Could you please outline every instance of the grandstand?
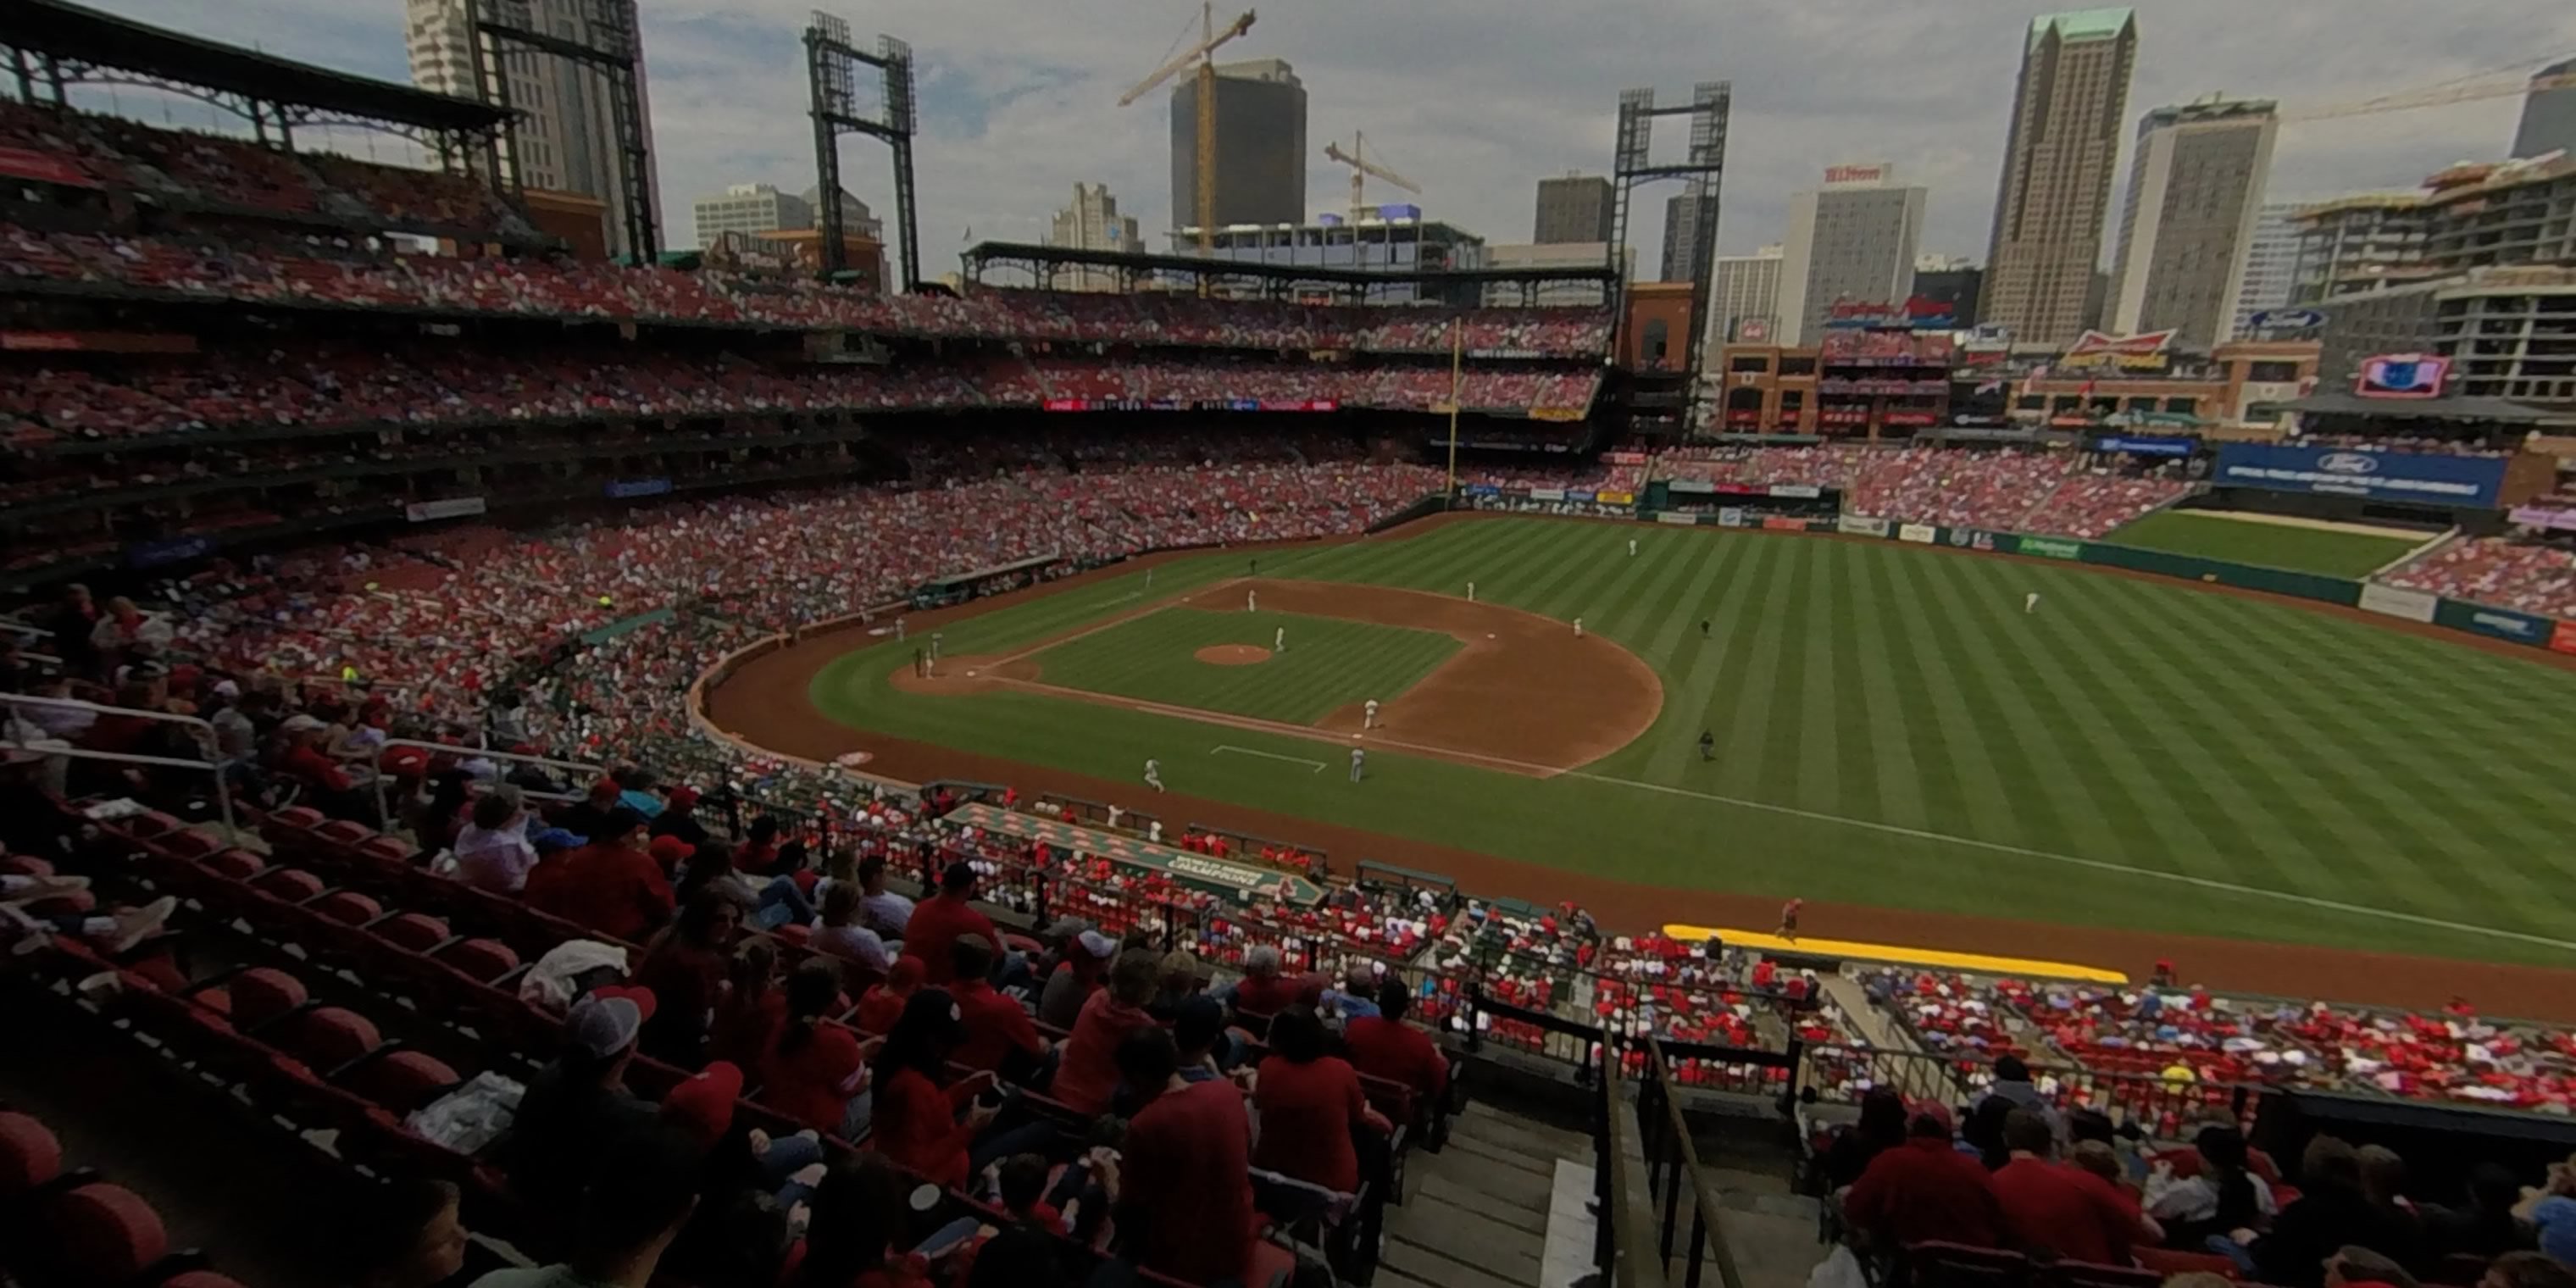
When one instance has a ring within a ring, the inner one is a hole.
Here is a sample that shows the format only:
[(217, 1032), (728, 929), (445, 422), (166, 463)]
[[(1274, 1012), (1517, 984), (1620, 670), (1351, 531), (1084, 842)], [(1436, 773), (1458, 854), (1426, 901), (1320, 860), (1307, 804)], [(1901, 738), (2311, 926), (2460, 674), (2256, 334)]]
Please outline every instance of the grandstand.
[[(1630, 440), (1603, 391), (1612, 319), (1595, 309), (1463, 306), (1374, 306), (1369, 275), (1260, 270), (1136, 256), (1130, 294), (1053, 293), (1041, 248), (983, 246), (969, 259), (1033, 279), (890, 297), (802, 279), (595, 261), (468, 175), (416, 172), (14, 101), (0, 106), (12, 201), (0, 215), (0, 535), (5, 535), (0, 804), (0, 1274), (32, 1285), (350, 1283), (332, 1248), (437, 1181), (474, 1237), (446, 1277), (591, 1253), (575, 1165), (630, 1156), (601, 1118), (683, 1131), (704, 1199), (661, 1263), (668, 1283), (770, 1285), (847, 1255), (876, 1282), (970, 1281), (960, 1255), (861, 1266), (961, 1222), (974, 1258), (1031, 1257), (1024, 1284), (1072, 1283), (1116, 1259), (1163, 1286), (1227, 1281), (1537, 1286), (1612, 1268), (1768, 1284), (1804, 1278), (1831, 1169), (1875, 1140), (1873, 1092), (1964, 1110), (1999, 1097), (2117, 1124), (2117, 1163), (2143, 1176), (2220, 1121), (2289, 1158), (2318, 1124), (2406, 1149), (2420, 1210), (2460, 1205), (2477, 1160), (2535, 1182), (2576, 1101), (2576, 992), (2523, 1018), (2385, 1000), (2558, 974), (2412, 957), (2336, 1001), (2098, 967), (2083, 978), (1918, 964), (1911, 942), (1834, 955), (1731, 928), (1714, 937), (1384, 861), (1365, 834), (1290, 815), (1258, 829), (1184, 799), (1133, 808), (1042, 789), (1035, 765), (979, 755), (991, 774), (895, 777), (868, 753), (800, 758), (719, 734), (706, 701), (739, 667), (824, 635), (930, 650), (985, 608), (1220, 556), (1283, 560), (1458, 506), (1986, 552), (2262, 587), (2492, 637), (2533, 656), (2576, 651), (2564, 540), (2576, 504), (2535, 492), (2374, 580), (2283, 581), (2259, 551), (2138, 552), (2119, 535), (2211, 490), (2188, 466), (2082, 442), (2008, 447)], [(266, 102), (311, 104), (479, 139), (493, 110), (102, 20), (48, 0), (6, 38)], [(1114, 1058), (1124, 1034), (1199, 1039), (1168, 1095), (1264, 1114), (1263, 1144), (1190, 1171), (1151, 1129), (1100, 1135), (1103, 1111), (1154, 1112)], [(1241, 1218), (1218, 1239), (1187, 1240), (1084, 1180), (1113, 1159), (1136, 1188)], [(2139, 1248), (2138, 1266), (2008, 1265), (2015, 1280), (2126, 1285), (2197, 1250)], [(1035, 1153), (1060, 1219), (1030, 1223), (980, 1164)], [(2468, 1288), (2484, 1257), (2426, 1242), (2424, 1281)], [(913, 1004), (924, 975), (952, 986), (966, 1019)], [(1997, 1089), (2007, 1055), (2038, 1077)], [(2223, 972), (2219, 940), (2182, 938)], [(1324, 1112), (1295, 1090), (1330, 1077)]]

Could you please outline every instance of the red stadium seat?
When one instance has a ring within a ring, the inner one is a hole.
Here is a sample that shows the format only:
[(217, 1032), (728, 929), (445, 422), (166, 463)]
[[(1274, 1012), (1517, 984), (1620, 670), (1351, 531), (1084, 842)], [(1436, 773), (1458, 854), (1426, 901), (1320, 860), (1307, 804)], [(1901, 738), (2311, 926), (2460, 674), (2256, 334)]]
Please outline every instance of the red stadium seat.
[(95, 1183), (80, 1187), (44, 1206), (43, 1223), (52, 1247), (39, 1253), (66, 1284), (111, 1286), (131, 1280), (169, 1253), (166, 1230), (152, 1206), (131, 1191), (113, 1184)]
[(464, 1079), (448, 1065), (420, 1051), (398, 1050), (366, 1062), (352, 1072), (346, 1086), (355, 1093), (398, 1114), (407, 1114)]
[(24, 1114), (0, 1111), (0, 1200), (15, 1198), (52, 1181), (61, 1174), (63, 1157), (59, 1141), (43, 1124)]
[(452, 936), (447, 924), (437, 918), (417, 913), (398, 913), (375, 924), (372, 929), (377, 936), (398, 947), (414, 952), (426, 953), (449, 940)]

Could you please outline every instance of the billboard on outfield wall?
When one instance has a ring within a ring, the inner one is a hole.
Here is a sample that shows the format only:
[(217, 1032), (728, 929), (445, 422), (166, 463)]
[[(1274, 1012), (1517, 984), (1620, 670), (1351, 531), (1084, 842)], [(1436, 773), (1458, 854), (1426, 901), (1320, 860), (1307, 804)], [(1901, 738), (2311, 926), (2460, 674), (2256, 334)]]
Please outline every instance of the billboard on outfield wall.
[(1774, 515), (1765, 517), (1760, 525), (1764, 530), (1804, 532), (1808, 530), (1805, 520)]
[(1528, 491), (1529, 500), (1538, 501), (1561, 501), (1567, 498), (1564, 489), (1546, 488), (1533, 488)]
[(1885, 519), (1848, 515), (1843, 515), (1837, 519), (1837, 531), (1847, 535), (1884, 538), (1889, 534), (1889, 524)]
[(1822, 489), (1812, 485), (1784, 484), (1773, 484), (1767, 488), (1768, 495), (1777, 498), (1802, 499), (1814, 499), (1820, 497)]
[(1898, 539), (1903, 542), (1922, 544), (1931, 544), (1937, 540), (1938, 531), (1934, 526), (1909, 523), (1901, 526), (1897, 533)]
[(2023, 535), (2017, 539), (2017, 549), (2021, 554), (2068, 560), (2080, 560), (2085, 546), (2081, 541), (2048, 537)]
[(1997, 547), (1994, 534), (1984, 530), (1961, 527), (1951, 527), (1947, 531), (1944, 538), (1948, 544), (1954, 547), (1969, 548), (1980, 551), (1994, 551)]
[(1656, 515), (1656, 522), (1677, 526), (1696, 526), (1698, 521), (1697, 516), (1686, 512), (1662, 511)]
[(2438, 595), (2366, 582), (2362, 585), (2357, 605), (2364, 610), (2418, 622), (2433, 622), (2440, 600)]
[(1594, 494), (1595, 500), (1601, 504), (1618, 505), (1635, 505), (1636, 498), (1633, 493), (1621, 491), (1599, 491)]
[(1721, 526), (1732, 527), (1746, 527), (1746, 513), (1742, 508), (1729, 507), (1718, 510), (1718, 521)]
[(1493, 497), (1501, 495), (1501, 490), (1497, 485), (1483, 484), (1467, 484), (1462, 486), (1460, 490), (1464, 495), (1479, 497)]
[(2570, 654), (2576, 654), (2576, 622), (2559, 622), (2555, 627), (2548, 645), (2554, 651)]
[(2433, 621), (2438, 624), (2523, 644), (2546, 646), (2551, 643), (2557, 623), (2540, 616), (2452, 599), (2443, 599), (2438, 604)]
[(2341, 446), (2285, 445), (2231, 442), (2221, 445), (2211, 481), (2222, 488), (2232, 486), (2469, 508), (2495, 508), (2507, 463), (2502, 457), (2470, 457), (2357, 449)]

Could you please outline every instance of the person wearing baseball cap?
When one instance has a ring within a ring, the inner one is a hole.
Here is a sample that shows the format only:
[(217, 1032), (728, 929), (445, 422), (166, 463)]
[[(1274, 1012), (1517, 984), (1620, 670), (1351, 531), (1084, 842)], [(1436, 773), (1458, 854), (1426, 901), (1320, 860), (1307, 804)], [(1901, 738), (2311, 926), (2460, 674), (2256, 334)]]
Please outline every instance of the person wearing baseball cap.
[(731, 1062), (719, 1060), (709, 1063), (701, 1072), (675, 1086), (660, 1102), (660, 1119), (683, 1129), (704, 1148), (712, 1149), (731, 1129), (737, 1101), (745, 1084), (742, 1070)]
[(569, 865), (565, 878), (566, 907), (547, 909), (603, 936), (639, 944), (650, 931), (671, 919), (676, 898), (670, 881), (649, 852), (644, 819), (632, 811), (619, 808), (608, 811), (601, 831), (593, 834), (592, 843), (562, 860)]
[(562, 812), (560, 822), (567, 830), (595, 838), (605, 835), (613, 812), (618, 808), (618, 797), (623, 788), (613, 777), (603, 777), (590, 783), (586, 797)]
[(278, 728), (286, 746), (277, 763), (279, 772), (301, 782), (316, 793), (344, 796), (354, 790), (354, 781), (346, 771), (321, 750), (320, 744), (328, 726), (314, 716), (300, 712), (287, 718)]
[(695, 814), (695, 808), (701, 797), (697, 790), (686, 785), (675, 785), (669, 789), (662, 812), (652, 817), (649, 830), (653, 837), (675, 837), (691, 846), (702, 846), (708, 841), (708, 833)]
[(1003, 940), (988, 916), (972, 907), (979, 877), (970, 862), (962, 859), (951, 862), (943, 874), (938, 894), (920, 903), (910, 917), (905, 942), (921, 944), (927, 983), (944, 986), (956, 978), (953, 956), (940, 947), (955, 944), (961, 936), (978, 935), (997, 947)]
[(1910, 1104), (1907, 1140), (1873, 1158), (1845, 1199), (1845, 1214), (1850, 1223), (1886, 1247), (1902, 1247), (1931, 1239), (1981, 1248), (2002, 1247), (2007, 1226), (1990, 1174), (1977, 1157), (1954, 1149), (1952, 1113), (1946, 1104), (1926, 1099)]
[(1038, 1011), (1040, 1021), (1056, 1028), (1071, 1029), (1091, 996), (1100, 990), (1120, 947), (1117, 940), (1085, 925), (1065, 937), (1066, 951), (1041, 990)]
[(591, 1166), (616, 1139), (652, 1124), (656, 1110), (629, 1092), (623, 1079), (643, 1029), (658, 1007), (651, 990), (623, 985), (597, 988), (573, 1004), (563, 1022), (561, 1055), (530, 1079), (500, 1153), (515, 1190), (539, 1212), (559, 1218), (573, 1212)]

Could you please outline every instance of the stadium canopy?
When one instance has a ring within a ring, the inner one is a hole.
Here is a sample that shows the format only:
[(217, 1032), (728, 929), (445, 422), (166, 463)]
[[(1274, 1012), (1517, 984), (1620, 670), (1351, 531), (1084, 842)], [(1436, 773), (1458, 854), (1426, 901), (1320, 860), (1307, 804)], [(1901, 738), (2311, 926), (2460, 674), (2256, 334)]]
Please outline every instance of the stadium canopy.
[(1554, 283), (1593, 283), (1603, 288), (1605, 297), (1616, 288), (1617, 274), (1606, 265), (1581, 267), (1530, 267), (1470, 270), (1421, 270), (1363, 269), (1266, 263), (1201, 256), (1091, 250), (1017, 243), (983, 242), (962, 253), (966, 279), (983, 285), (988, 269), (1014, 268), (1026, 271), (1041, 289), (1059, 274), (1085, 269), (1115, 274), (1124, 290), (1136, 290), (1157, 283), (1226, 289), (1275, 299), (1322, 293), (1364, 304), (1372, 293), (1409, 285), (1432, 298), (1451, 298), (1452, 291), (1475, 291), (1494, 285), (1531, 287)]
[[(104, 79), (194, 87), (256, 103), (283, 105), (436, 131), (487, 132), (498, 128), (510, 113), (496, 105), (332, 70), (155, 27), (61, 0), (9, 0), (0, 6), (0, 45), (13, 50), (20, 75), (50, 81), (48, 66), (104, 69), (127, 74)], [(65, 75), (65, 80), (102, 78)]]
[(2488, 423), (2519, 426), (2576, 424), (2576, 414), (2487, 396), (2467, 396), (2424, 399), (2371, 398), (2344, 391), (2329, 391), (2281, 404), (2281, 408), (2311, 416), (2348, 416), (2394, 421), (2443, 421)]

